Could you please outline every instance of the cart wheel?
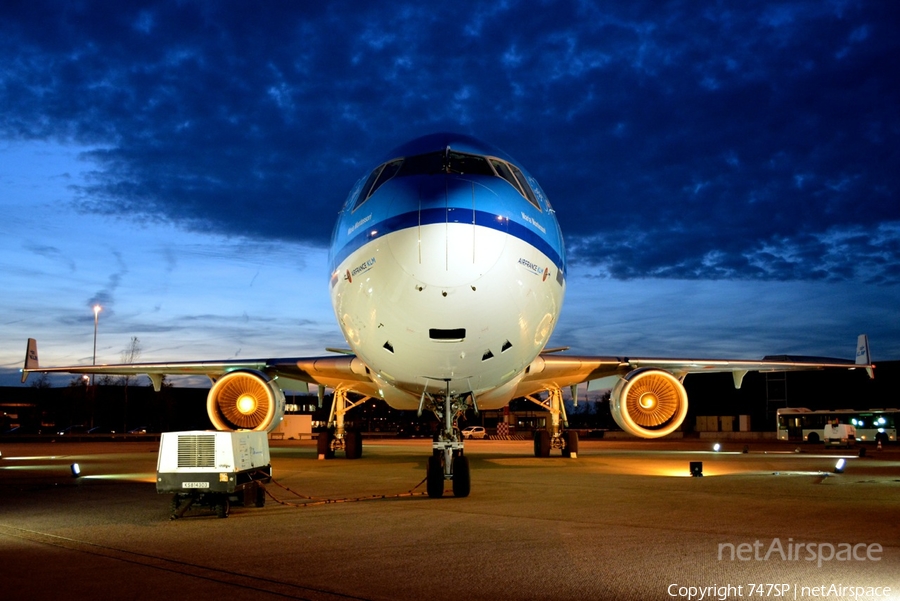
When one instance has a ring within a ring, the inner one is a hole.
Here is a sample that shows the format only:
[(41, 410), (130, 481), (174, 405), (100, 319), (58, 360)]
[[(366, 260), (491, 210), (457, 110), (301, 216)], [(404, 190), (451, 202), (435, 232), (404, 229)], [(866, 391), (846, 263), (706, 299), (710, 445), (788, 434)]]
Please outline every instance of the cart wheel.
[(230, 508), (230, 503), (227, 497), (223, 497), (215, 506), (216, 514), (218, 518), (224, 518), (228, 517), (229, 512)]
[(257, 484), (255, 506), (260, 508), (265, 506), (266, 498), (265, 486), (261, 484)]

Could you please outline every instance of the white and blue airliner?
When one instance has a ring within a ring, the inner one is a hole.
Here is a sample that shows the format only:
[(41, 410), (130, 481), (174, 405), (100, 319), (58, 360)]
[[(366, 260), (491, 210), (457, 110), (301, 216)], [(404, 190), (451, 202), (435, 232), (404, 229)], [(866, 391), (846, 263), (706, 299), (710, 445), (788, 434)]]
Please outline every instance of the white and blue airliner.
[(566, 288), (566, 260), (563, 239), (554, 209), (533, 175), (510, 156), (495, 147), (465, 135), (442, 133), (417, 138), (391, 151), (352, 187), (335, 226), (330, 249), (330, 293), (335, 315), (349, 348), (327, 356), (89, 366), (40, 367), (35, 340), (29, 339), (23, 373), (48, 372), (148, 375), (158, 389), (165, 374), (206, 374), (213, 383), (208, 396), (208, 415), (217, 430), (271, 430), (282, 420), (285, 404), (283, 391), (317, 385), (321, 396), (327, 387), (334, 391), (329, 430), (319, 437), (319, 457), (331, 457), (339, 449), (352, 459), (362, 454), (361, 436), (345, 427), (345, 414), (369, 398), (381, 398), (393, 408), (433, 412), (442, 424), (427, 464), (427, 494), (442, 497), (447, 479), (455, 496), (468, 496), (471, 476), (457, 419), (467, 410), (500, 409), (516, 398), (526, 398), (550, 411), (550, 427), (535, 433), (534, 455), (546, 457), (555, 448), (568, 457), (577, 457), (578, 435), (568, 429), (562, 391), (586, 382), (616, 377), (610, 403), (612, 416), (625, 432), (650, 439), (677, 431), (687, 414), (688, 398), (682, 381), (691, 372), (731, 372), (738, 387), (747, 371), (782, 371), (836, 368), (871, 368), (866, 335), (859, 336), (855, 360), (779, 357), (756, 360), (733, 360), (576, 356), (545, 347), (560, 315)]

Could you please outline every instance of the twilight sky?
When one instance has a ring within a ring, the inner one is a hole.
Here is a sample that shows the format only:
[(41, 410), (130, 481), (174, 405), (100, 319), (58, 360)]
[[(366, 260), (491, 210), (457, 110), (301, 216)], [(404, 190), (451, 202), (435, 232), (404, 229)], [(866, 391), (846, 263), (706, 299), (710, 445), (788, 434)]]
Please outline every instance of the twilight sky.
[(118, 362), (132, 335), (140, 338), (144, 360), (214, 359), (322, 354), (325, 346), (344, 346), (328, 300), (326, 256), (333, 221), (350, 188), (390, 149), (409, 139), (444, 129), (474, 135), (514, 155), (538, 179), (557, 211), (569, 252), (570, 278), (563, 315), (550, 344), (592, 354), (756, 358), (773, 352), (852, 357), (856, 334), (869, 333), (874, 360), (900, 359), (900, 7), (893, 2), (809, 1), (768, 3), (618, 2), (289, 3), (285, 2), (29, 2), (0, 4), (0, 384), (9, 384), (21, 365), (27, 336), (38, 338), (43, 364), (91, 363), (94, 302), (101, 303), (97, 362)]

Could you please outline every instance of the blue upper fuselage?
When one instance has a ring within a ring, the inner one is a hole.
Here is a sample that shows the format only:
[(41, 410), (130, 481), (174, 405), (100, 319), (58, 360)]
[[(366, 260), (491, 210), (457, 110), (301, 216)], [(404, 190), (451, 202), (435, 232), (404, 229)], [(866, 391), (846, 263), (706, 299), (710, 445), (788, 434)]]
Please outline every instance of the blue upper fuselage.
[(503, 231), (526, 242), (546, 255), (554, 264), (560, 274), (565, 274), (565, 254), (563, 240), (553, 209), (536, 180), (520, 165), (502, 151), (473, 137), (450, 133), (437, 133), (415, 139), (391, 151), (377, 167), (357, 182), (347, 198), (334, 230), (330, 252), (330, 266), (333, 275), (347, 257), (366, 244), (382, 236), (407, 228), (440, 223), (467, 223)]

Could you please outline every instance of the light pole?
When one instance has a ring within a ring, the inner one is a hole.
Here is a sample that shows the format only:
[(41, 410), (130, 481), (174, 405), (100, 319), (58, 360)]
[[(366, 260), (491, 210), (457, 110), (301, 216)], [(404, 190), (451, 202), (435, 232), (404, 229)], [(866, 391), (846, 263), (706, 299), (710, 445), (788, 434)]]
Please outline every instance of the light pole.
[[(94, 321), (94, 330), (93, 347), (92, 366), (96, 364), (96, 358), (97, 338), (99, 313), (103, 308), (98, 304), (93, 305)], [(92, 429), (94, 426), (95, 400), (96, 390), (94, 387), (94, 374), (92, 373), (90, 378), (91, 398), (90, 407), (91, 405), (91, 418), (90, 423)]]
[[(98, 330), (98, 323), (99, 313), (103, 308), (98, 304), (93, 305), (94, 321), (94, 326), (93, 349), (92, 365), (95, 366), (96, 364), (97, 334)], [(91, 384), (93, 387), (94, 381), (94, 374), (91, 374)]]

